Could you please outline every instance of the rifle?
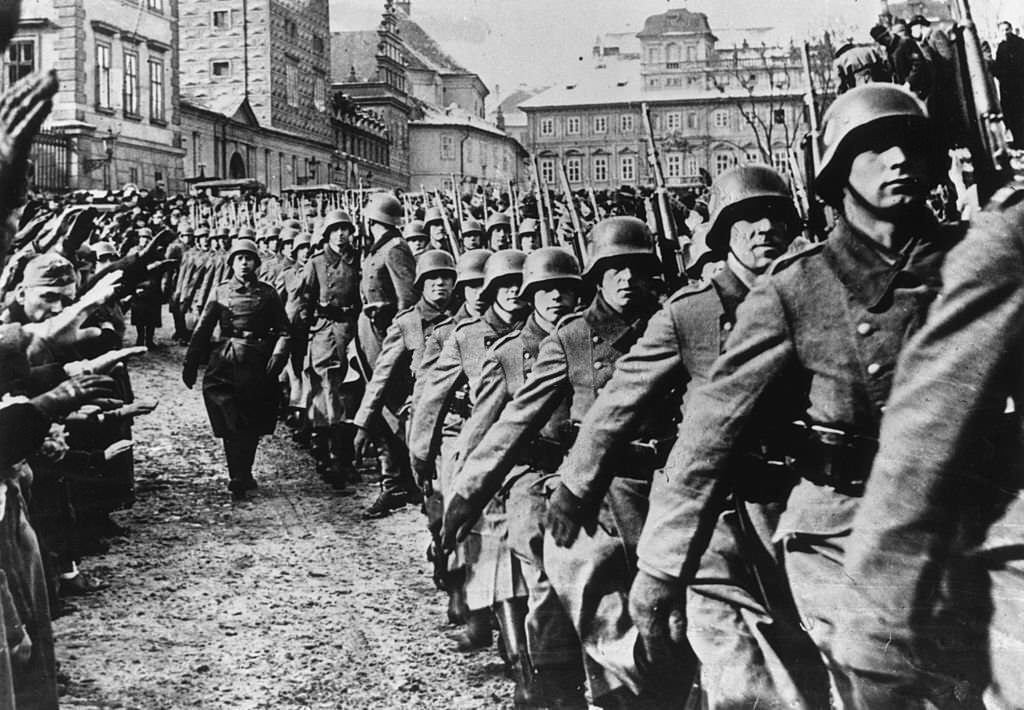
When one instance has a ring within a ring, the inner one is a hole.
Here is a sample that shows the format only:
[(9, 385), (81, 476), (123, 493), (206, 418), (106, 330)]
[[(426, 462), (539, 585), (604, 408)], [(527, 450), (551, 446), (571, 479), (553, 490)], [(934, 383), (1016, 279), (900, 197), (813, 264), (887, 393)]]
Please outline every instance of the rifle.
[(685, 262), (669, 202), (667, 186), (660, 161), (660, 156), (654, 135), (648, 103), (644, 102), (641, 107), (648, 146), (649, 158), (655, 178), (657, 202), (661, 225), (661, 229), (656, 238), (658, 250), (667, 284), (672, 291), (686, 282)]
[(508, 194), (509, 194), (510, 216), (513, 234), (518, 236), (519, 226), (521, 219), (518, 209), (518, 202), (510, 180), (507, 180)]
[(540, 228), (541, 245), (547, 247), (552, 245), (552, 241), (551, 228), (545, 211), (544, 199), (542, 195), (544, 191), (540, 179), (540, 175), (536, 155), (531, 156), (531, 168), (533, 180), (535, 187), (535, 194), (537, 206), (538, 221)]
[(452, 186), (452, 195), (456, 208), (456, 215), (458, 222), (460, 234), (461, 233), (464, 220), (463, 209), (461, 194), (461, 184), (460, 189), (456, 189), (455, 175), (450, 173), (450, 177)]
[(827, 224), (825, 208), (815, 195), (814, 181), (817, 169), (821, 163), (820, 146), (820, 126), (816, 94), (811, 70), (809, 42), (804, 42), (802, 50), (803, 71), (807, 85), (807, 91), (804, 98), (808, 117), (809, 132), (802, 141), (801, 146), (803, 151), (806, 201), (806, 217), (805, 236), (814, 241), (816, 235), (825, 235)]
[(447, 239), (453, 255), (457, 258), (462, 254), (461, 244), (459, 244), (454, 235), (447, 211), (441, 198), (439, 190), (435, 190), (435, 204), (439, 209)]
[(585, 265), (583, 243), (584, 245), (584, 235), (580, 217), (578, 213), (568, 177), (566, 168), (563, 162), (559, 159), (559, 174), (564, 192), (566, 197), (566, 209), (568, 210), (573, 230), (574, 236), (571, 242), (571, 246), (578, 262), (582, 269)]
[(966, 108), (968, 123), (970, 128), (968, 146), (971, 153), (980, 204), (984, 206), (997, 190), (1011, 183), (1018, 183), (1014, 186), (1021, 190), (1024, 185), (1013, 169), (1007, 144), (1002, 114), (992, 78), (988, 71), (968, 0), (955, 0), (953, 4), (956, 8), (959, 19), (953, 31), (959, 64), (960, 93)]

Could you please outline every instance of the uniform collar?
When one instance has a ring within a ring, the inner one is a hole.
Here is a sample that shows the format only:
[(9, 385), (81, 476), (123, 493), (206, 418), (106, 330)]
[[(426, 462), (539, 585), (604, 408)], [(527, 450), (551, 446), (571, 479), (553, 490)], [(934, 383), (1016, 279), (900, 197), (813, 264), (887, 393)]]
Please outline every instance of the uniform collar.
[(369, 254), (375, 254), (389, 242), (399, 236), (398, 232), (394, 230), (388, 230), (383, 236), (372, 244), (369, 250)]
[(600, 294), (597, 294), (590, 305), (584, 312), (583, 317), (596, 336), (605, 341), (615, 344), (631, 339), (635, 340), (643, 332), (647, 320), (653, 311), (649, 308), (644, 308), (634, 320), (627, 321), (625, 317), (610, 307)]
[(490, 326), (494, 331), (500, 335), (504, 335), (518, 327), (519, 322), (515, 319), (508, 323), (504, 322), (496, 313), (493, 306), (487, 308), (481, 319)]
[(255, 284), (255, 282), (248, 282), (235, 275), (232, 275), (230, 281), (232, 290), (239, 293), (243, 293), (252, 288)]
[(840, 217), (826, 243), (824, 253), (825, 257), (847, 289), (870, 310), (876, 309), (894, 288), (898, 277), (903, 276), (918, 285), (939, 286), (939, 271), (946, 249), (933, 238), (937, 226), (930, 212), (922, 210), (919, 226), (905, 248), (899, 252), (889, 250), (853, 228), (844, 218)]
[(471, 315), (466, 305), (463, 303), (453, 316), (453, 320), (456, 322), (460, 322), (464, 320), (469, 319)]
[(535, 316), (531, 314), (523, 327), (521, 335), (526, 343), (538, 344), (550, 334), (541, 327), (537, 321)]
[(737, 308), (749, 292), (749, 287), (727, 266), (712, 276), (710, 280), (718, 295), (726, 315), (730, 320), (734, 320)]
[(421, 298), (417, 303), (416, 306), (422, 320), (431, 323), (441, 320), (449, 316), (450, 312), (446, 309), (438, 309)]

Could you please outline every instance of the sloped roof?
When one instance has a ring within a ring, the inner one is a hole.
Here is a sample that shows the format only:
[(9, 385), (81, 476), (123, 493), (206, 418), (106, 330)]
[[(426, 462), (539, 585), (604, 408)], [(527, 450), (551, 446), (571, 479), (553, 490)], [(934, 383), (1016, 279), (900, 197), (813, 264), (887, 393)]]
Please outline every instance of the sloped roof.
[(664, 13), (650, 16), (645, 20), (644, 28), (636, 35), (641, 38), (667, 34), (706, 34), (711, 32), (707, 16), (703, 13), (695, 13), (682, 8), (668, 10)]
[(376, 30), (356, 30), (352, 31), (333, 32), (331, 36), (331, 80), (335, 83), (348, 82), (353, 67), (358, 80), (364, 81), (375, 78), (377, 67), (375, 58), (378, 50), (379, 36)]
[(440, 46), (424, 29), (401, 10), (396, 10), (396, 17), (398, 25), (399, 36), (403, 39), (408, 51), (410, 69), (424, 69), (436, 71), (440, 73), (473, 73), (463, 67), (444, 51)]
[(493, 124), (478, 117), (454, 104), (444, 109), (440, 109), (423, 104), (423, 116), (415, 121), (410, 121), (410, 126), (416, 125), (427, 126), (457, 126), (474, 128), (484, 132), (503, 137), (508, 137), (506, 133)]

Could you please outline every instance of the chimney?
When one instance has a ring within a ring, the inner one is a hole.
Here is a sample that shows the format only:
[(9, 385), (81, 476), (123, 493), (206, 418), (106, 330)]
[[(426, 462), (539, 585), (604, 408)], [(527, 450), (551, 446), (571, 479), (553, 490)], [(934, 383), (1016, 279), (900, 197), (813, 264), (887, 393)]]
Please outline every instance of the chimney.
[(411, 0), (397, 0), (395, 3), (396, 9), (400, 10), (407, 17), (411, 17)]

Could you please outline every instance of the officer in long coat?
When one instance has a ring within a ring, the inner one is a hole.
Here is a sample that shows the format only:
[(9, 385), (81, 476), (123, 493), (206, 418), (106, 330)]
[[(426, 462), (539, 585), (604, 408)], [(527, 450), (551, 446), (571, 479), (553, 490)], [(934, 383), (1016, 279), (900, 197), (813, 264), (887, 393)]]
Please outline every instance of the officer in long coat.
[(351, 241), (356, 228), (348, 214), (339, 209), (326, 214), (321, 231), (324, 247), (306, 261), (294, 320), (296, 337), (304, 342), (293, 351), (293, 368), (303, 376), (308, 419), (313, 431), (312, 442), (318, 472), (342, 493), (350, 493), (345, 487), (354, 476), (353, 429), (345, 422), (350, 414), (346, 411), (343, 389), (349, 365), (347, 351), (349, 344), (355, 336), (361, 307), (359, 292), (360, 273), (359, 256)]
[[(631, 349), (657, 306), (653, 279), (660, 269), (649, 229), (635, 217), (615, 217), (600, 222), (593, 231), (586, 275), (599, 293), (584, 313), (567, 317), (542, 345), (530, 376), (464, 464), (467, 470), (491, 471), (495, 480), (502, 480), (517, 463), (529, 463), (530, 452), (549, 417), (561, 406), (568, 406), (570, 423), (579, 424), (612, 374), (615, 361)], [(629, 552), (624, 543), (628, 536), (619, 532), (624, 524), (636, 525), (630, 512), (635, 500), (644, 497), (659, 454), (649, 447), (630, 447), (621, 472), (634, 478), (617, 478), (611, 500), (602, 510), (601, 524), (581, 538), (570, 554), (545, 542), (543, 556), (546, 572), (569, 614), (583, 644), (591, 702), (600, 705), (633, 704), (650, 701), (636, 661), (636, 633), (630, 629), (626, 607), (629, 573)], [(452, 499), (447, 529), (461, 530), (479, 507), (479, 501)], [(560, 442), (566, 451), (575, 435), (575, 426), (564, 428)], [(665, 434), (655, 426), (640, 429), (644, 442)], [(654, 411), (651, 415), (670, 431), (674, 426), (671, 420)], [(552, 498), (548, 506), (562, 505), (562, 501)]]
[(278, 293), (268, 284), (258, 281), (259, 252), (255, 242), (240, 238), (226, 256), (233, 275), (217, 285), (197, 325), (185, 357), (182, 376), (184, 382), (190, 389), (195, 383), (199, 364), (210, 347), (213, 330), (219, 326), (222, 342), (210, 356), (203, 380), (203, 397), (214, 435), (223, 439), (229, 474), (229, 489), (236, 499), (243, 499), (246, 492), (256, 488), (252, 467), (260, 436), (274, 432), (277, 413), (277, 379), (288, 361), (289, 325)]
[[(528, 606), (524, 609), (521, 598), (502, 599), (495, 610), (507, 655), (511, 660), (517, 684), (516, 702), (529, 700), (559, 707), (574, 707), (585, 702), (580, 691), (583, 680), (580, 650), (572, 624), (550, 584), (543, 567), (543, 521), (546, 509), (545, 480), (551, 477), (561, 458), (559, 436), (568, 418), (568, 408), (563, 406), (549, 419), (529, 453), (529, 463), (516, 466), (505, 481), (491, 480), (491, 471), (465, 468), (455, 474), (451, 488), (463, 500), (481, 500), (487, 492), (499, 489), (504, 502), (507, 543), (516, 560), (513, 572), (522, 576), (529, 589)], [(495, 422), (531, 373), (543, 340), (553, 331), (560, 319), (575, 310), (582, 285), (579, 266), (572, 255), (559, 247), (547, 247), (528, 255), (523, 266), (523, 299), (534, 309), (522, 328), (501, 338), (487, 351), (478, 382), (473, 413), (459, 444), (470, 453)], [(458, 531), (451, 529), (460, 512), (451, 510), (444, 548), (453, 549)]]
[[(720, 354), (736, 319), (736, 310), (755, 281), (788, 246), (795, 235), (799, 222), (785, 179), (767, 166), (750, 165), (731, 169), (715, 179), (710, 192), (711, 217), (705, 241), (710, 258), (726, 265), (709, 279), (681, 288), (652, 319), (637, 344), (617, 362), (614, 374), (581, 424), (577, 442), (561, 468), (561, 495), (575, 504), (553, 509), (552, 536), (557, 544), (571, 546), (580, 528), (594, 525), (598, 506), (615, 471), (613, 465), (619, 447), (635, 437), (635, 426), (651, 408), (661, 411), (668, 392), (682, 389), (681, 417), (686, 415), (687, 393), (707, 381), (712, 365)], [(773, 616), (761, 587), (767, 585), (786, 598), (785, 583), (773, 559), (771, 538), (778, 508), (733, 491), (734, 504), (745, 508), (726, 510), (716, 527), (710, 551), (703, 559), (697, 578), (686, 590), (687, 637), (701, 665), (701, 684), (708, 708), (755, 706), (816, 708), (827, 704), (827, 679), (814, 645), (799, 628), (799, 619)], [(756, 576), (749, 570), (756, 563)]]
[[(651, 507), (638, 548), (640, 569), (631, 592), (632, 613), (651, 653), (660, 654), (681, 638), (671, 619), (681, 613), (683, 587), (693, 581), (736, 476), (735, 464), (752, 451), (773, 450), (772, 459), (789, 463), (774, 476), (781, 484), (789, 474), (799, 476), (773, 536), (782, 546), (784, 567), (800, 617), (833, 672), (832, 652), (837, 620), (846, 610), (842, 562), (853, 519), (875, 451), (877, 434), (896, 361), (906, 339), (922, 322), (940, 284), (939, 267), (960, 233), (937, 226), (925, 203), (926, 192), (941, 176), (946, 157), (932, 136), (932, 125), (921, 102), (901, 87), (875, 83), (851, 90), (835, 101), (824, 118), (825, 152), (815, 181), (821, 195), (841, 213), (827, 241), (780, 261), (754, 286), (738, 310), (734, 329), (707, 382), (690, 393), (677, 445), (663, 475), (656, 478), (650, 494)], [(835, 685), (842, 691), (849, 685), (837, 674)]]

